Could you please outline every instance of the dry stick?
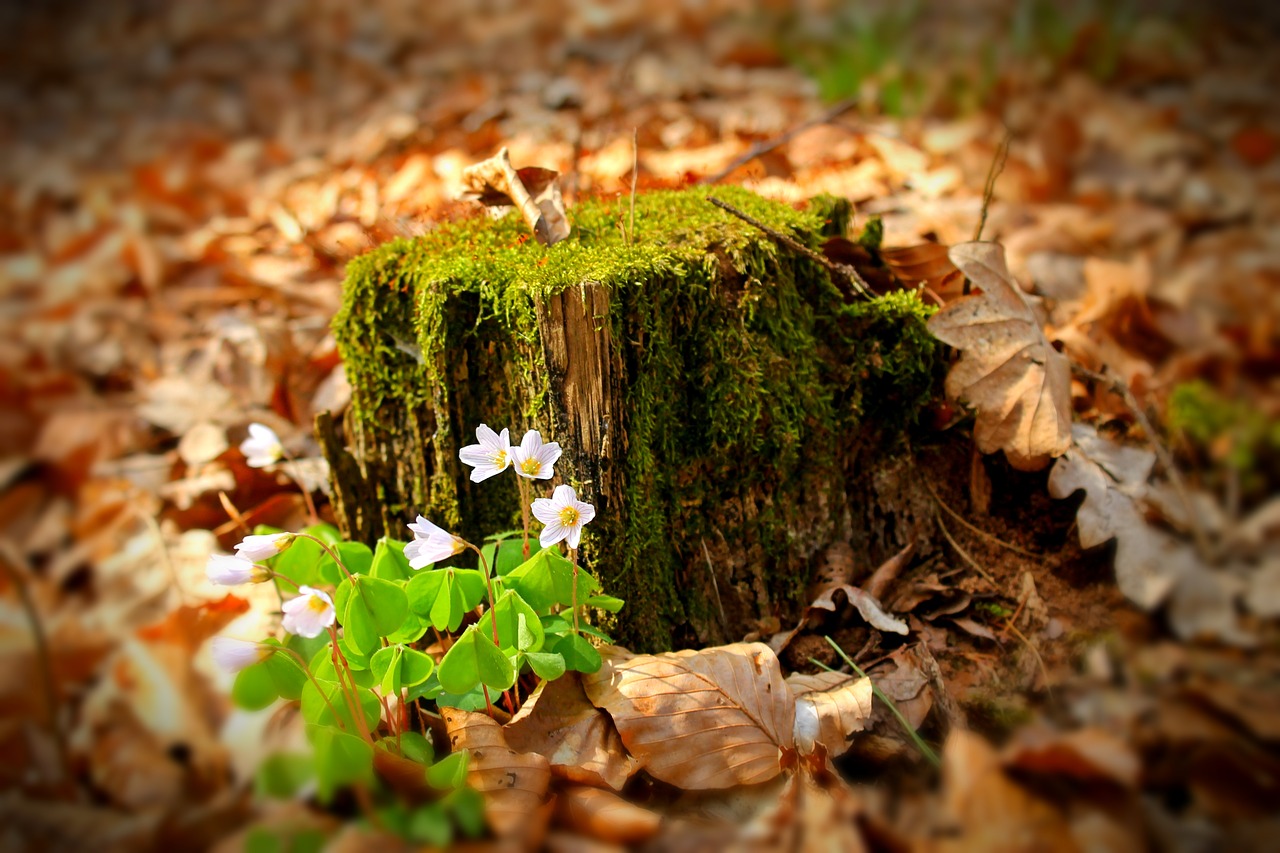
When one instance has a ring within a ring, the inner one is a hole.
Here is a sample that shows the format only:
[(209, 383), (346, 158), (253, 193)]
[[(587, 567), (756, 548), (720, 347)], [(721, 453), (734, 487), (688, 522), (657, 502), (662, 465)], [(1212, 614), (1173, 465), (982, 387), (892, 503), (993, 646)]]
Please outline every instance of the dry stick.
[(143, 509), (137, 508), (137, 515), (141, 517), (154, 537), (160, 550), (162, 561), (174, 587), (178, 594), (179, 604), (186, 604), (186, 595), (168, 549), (161, 527), (154, 517)]
[(701, 183), (712, 184), (719, 182), (740, 167), (762, 155), (776, 149), (801, 133), (813, 127), (829, 123), (855, 107), (859, 101), (854, 97), (839, 102), (820, 115), (796, 126), (769, 140), (756, 143), (746, 152), (738, 157), (717, 174), (702, 179)]
[(940, 767), (940, 760), (937, 754), (920, 736), (897, 708), (895, 704), (844, 651), (837, 643), (828, 636), (824, 635), (824, 639), (853, 670), (860, 678), (867, 678), (871, 685), (873, 695), (880, 699), (889, 709), (926, 759), (935, 767)]
[(1120, 378), (1096, 372), (1072, 362), (1072, 371), (1085, 378), (1101, 383), (1120, 396), (1127, 407), (1131, 410), (1168, 475), (1183, 505), (1197, 550), (1202, 559), (1209, 561), (1213, 553), (1207, 535), (1199, 521), (1199, 517), (1191, 500), (1190, 493), (1171, 455), (1126, 383)]
[(1017, 627), (1016, 627), (1010, 619), (1005, 628), (1015, 634), (1033, 655), (1040, 669), (1045, 682), (1046, 692), (1051, 701), (1056, 702), (1052, 687), (1051, 681), (1047, 667), (1039, 651)]
[(803, 255), (825, 267), (830, 271), (848, 279), (861, 296), (869, 300), (872, 296), (870, 288), (857, 270), (850, 265), (834, 262), (800, 243), (793, 238), (776, 230), (733, 206), (713, 196), (707, 196), (705, 200), (760, 230), (777, 242), (798, 253)]
[(1011, 551), (1027, 557), (1039, 560), (1044, 558), (1044, 555), (1034, 553), (1007, 542), (991, 534), (984, 531), (966, 520), (942, 501), (930, 482), (925, 479), (924, 484), (932, 496), (937, 506), (942, 509), (971, 532), (993, 543), (1001, 546)]
[[(980, 219), (973, 238), (975, 242), (980, 241), (987, 217), (990, 204), (992, 200), (995, 183), (1005, 166), (1007, 159), (1012, 132), (1007, 128), (991, 164), (985, 181)], [(966, 279), (964, 293), (969, 293), (969, 283)]]
[(942, 520), (942, 517), (935, 511), (935, 518), (944, 536), (958, 554), (976, 571), (991, 584), (998, 589), (999, 586), (991, 575), (978, 564), (955, 540), (949, 532)]
[(0, 565), (18, 592), (22, 606), (28, 620), (41, 673), (41, 679), (48, 715), (48, 727), (54, 741), (62, 771), (69, 779), (72, 775), (66, 738), (58, 719), (58, 694), (53, 666), (46, 635), (33, 597), (24, 577), (17, 567), (9, 562), (9, 554), (0, 556)]

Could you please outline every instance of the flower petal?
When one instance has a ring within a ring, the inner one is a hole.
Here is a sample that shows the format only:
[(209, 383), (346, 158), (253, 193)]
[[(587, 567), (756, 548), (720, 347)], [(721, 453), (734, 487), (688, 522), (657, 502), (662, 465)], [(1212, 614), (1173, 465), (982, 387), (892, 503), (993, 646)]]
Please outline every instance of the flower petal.
[(552, 499), (540, 498), (533, 501), (531, 505), (531, 509), (532, 513), (536, 519), (544, 524), (550, 524), (558, 519), (558, 515), (560, 507)]
[(500, 467), (487, 460), (482, 464), (476, 464), (471, 473), (470, 478), (471, 482), (478, 483), (498, 474), (502, 473), (506, 466)]
[(580, 542), (582, 531), (582, 524), (579, 523), (567, 528), (567, 537), (569, 548), (577, 549)]
[(577, 499), (575, 490), (569, 485), (561, 484), (554, 489), (552, 498), (559, 507), (570, 507), (574, 506)]
[(596, 514), (596, 510), (592, 504), (582, 501), (575, 501), (575, 506), (579, 513), (580, 524), (586, 524), (593, 520)]
[(493, 458), (494, 450), (479, 444), (464, 447), (459, 450), (459, 457), (462, 462), (468, 465), (475, 466), (487, 464), (491, 463)]
[(546, 525), (540, 534), (539, 541), (542, 547), (548, 547), (564, 539), (566, 535), (570, 535), (569, 530), (558, 519)]

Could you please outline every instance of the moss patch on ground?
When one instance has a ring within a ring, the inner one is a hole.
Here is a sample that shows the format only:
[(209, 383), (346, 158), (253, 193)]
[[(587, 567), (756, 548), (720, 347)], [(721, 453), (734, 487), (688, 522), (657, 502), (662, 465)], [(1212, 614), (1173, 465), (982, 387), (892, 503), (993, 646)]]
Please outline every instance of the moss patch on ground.
[[(594, 320), (605, 330), (620, 377), (611, 435), (616, 493), (574, 471), (561, 471), (600, 509), (583, 549), (610, 592), (630, 601), (616, 633), (639, 650), (744, 634), (751, 617), (794, 609), (812, 554), (841, 532), (848, 449), (858, 435), (900, 436), (937, 386), (941, 354), (923, 324), (930, 311), (913, 294), (897, 293), (869, 302), (848, 302), (820, 264), (786, 249), (705, 200), (706, 188), (639, 194), (631, 234), (629, 199), (585, 201), (570, 212), (574, 236), (550, 248), (538, 245), (517, 216), (452, 223), (415, 240), (395, 239), (350, 264), (343, 308), (333, 323), (354, 392), (345, 428), (379, 499), (382, 526), (398, 534), (417, 511), (470, 537), (518, 525), (517, 491), (510, 477), (472, 485), (456, 456), (478, 423), (511, 427), (513, 442), (528, 428), (539, 428), (546, 438), (572, 443), (559, 418), (557, 378), (548, 371), (537, 306), (569, 288), (604, 288), (609, 309)], [(717, 187), (714, 194), (810, 247), (846, 227), (847, 205), (823, 198), (798, 211), (732, 187)]]

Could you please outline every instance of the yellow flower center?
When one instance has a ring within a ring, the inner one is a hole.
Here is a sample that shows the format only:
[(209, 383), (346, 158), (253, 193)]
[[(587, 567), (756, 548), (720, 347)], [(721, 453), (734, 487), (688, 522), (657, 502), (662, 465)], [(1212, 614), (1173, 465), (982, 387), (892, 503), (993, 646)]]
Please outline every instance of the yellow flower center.
[(525, 474), (532, 475), (538, 474), (541, 469), (541, 464), (535, 458), (526, 458), (521, 464), (521, 469)]
[(310, 609), (318, 614), (325, 613), (328, 607), (328, 603), (318, 596), (316, 594), (309, 597), (307, 605)]
[(573, 526), (577, 524), (579, 517), (579, 513), (577, 509), (573, 507), (564, 507), (559, 512), (559, 519), (562, 524), (566, 526)]
[(494, 466), (501, 468), (506, 468), (508, 453), (504, 450), (495, 452), (492, 458)]

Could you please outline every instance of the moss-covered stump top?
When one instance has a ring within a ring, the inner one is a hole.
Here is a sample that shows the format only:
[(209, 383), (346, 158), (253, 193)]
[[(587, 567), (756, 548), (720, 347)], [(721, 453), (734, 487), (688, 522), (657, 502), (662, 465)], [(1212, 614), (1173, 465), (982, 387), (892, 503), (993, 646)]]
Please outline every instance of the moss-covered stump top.
[[(779, 246), (756, 229), (706, 202), (704, 188), (637, 195), (632, 232), (629, 198), (588, 200), (569, 212), (574, 236), (550, 248), (537, 244), (517, 216), (452, 223), (415, 240), (395, 240), (352, 262), (335, 329), (355, 394), (345, 427), (354, 459), (332, 459), (341, 520), (358, 536), (398, 534), (417, 511), (471, 535), (517, 526), (516, 485), (504, 478), (472, 485), (456, 456), (478, 423), (511, 428), (515, 442), (528, 427), (562, 443), (567, 453), (557, 470), (598, 506), (584, 549), (611, 592), (630, 600), (615, 633), (642, 649), (739, 637), (754, 617), (791, 611), (808, 577), (807, 559), (843, 530), (848, 451), (869, 430), (893, 436), (912, 420), (935, 386), (938, 353), (922, 322), (928, 311), (909, 293), (851, 304), (819, 264)], [(719, 187), (716, 195), (808, 246), (844, 229), (847, 207), (824, 199), (799, 212), (737, 188)]]

